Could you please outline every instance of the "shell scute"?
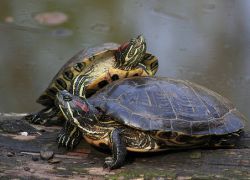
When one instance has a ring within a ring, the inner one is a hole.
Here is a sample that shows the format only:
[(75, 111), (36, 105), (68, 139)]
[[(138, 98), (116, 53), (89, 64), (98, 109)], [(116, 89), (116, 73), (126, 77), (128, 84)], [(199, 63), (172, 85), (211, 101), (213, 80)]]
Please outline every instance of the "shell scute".
[(52, 88), (47, 89), (47, 93), (51, 96), (55, 96), (58, 90), (54, 87), (50, 87)]
[(84, 69), (85, 65), (85, 63), (83, 62), (81, 63), (80, 61), (78, 64), (77, 62), (74, 66), (74, 69), (79, 72), (80, 72)]
[(192, 131), (192, 135), (206, 135), (208, 133), (209, 129), (209, 125), (208, 121), (194, 121), (196, 122), (192, 122), (192, 127), (191, 125)]
[(164, 90), (167, 89), (168, 96), (173, 108), (176, 113), (177, 118), (182, 119), (187, 119), (193, 121), (200, 121), (206, 119), (207, 119), (212, 116), (208, 114), (207, 109), (204, 105), (199, 99), (193, 90), (188, 86), (184, 83), (179, 82), (175, 84), (174, 82), (171, 82), (162, 87)]
[(56, 80), (56, 87), (61, 90), (67, 89), (68, 88), (67, 85), (63, 79), (59, 78), (57, 79)]
[(169, 117), (167, 118), (172, 119), (176, 118), (175, 112), (174, 112), (171, 104), (165, 94), (160, 91), (158, 93), (158, 87), (153, 85), (149, 87), (141, 86), (139, 86), (137, 91), (133, 91), (127, 92), (121, 96), (119, 100), (131, 111), (141, 115), (141, 116), (146, 117), (158, 118), (162, 118)]
[(229, 133), (222, 118), (218, 119), (215, 119), (209, 120), (209, 132), (212, 134), (225, 134)]
[(230, 110), (234, 108), (233, 104), (228, 100), (217, 93), (203, 87), (199, 85), (195, 85), (197, 86), (193, 86), (193, 88), (197, 93), (198, 98), (202, 101), (207, 108), (209, 112), (211, 115), (211, 117), (218, 118), (229, 112)]
[(74, 75), (70, 69), (63, 72), (63, 77), (67, 80), (71, 81), (74, 77)]
[(240, 129), (245, 126), (244, 125), (245, 122), (241, 120), (245, 120), (245, 116), (244, 118), (243, 115), (237, 111), (236, 110), (232, 110), (231, 113), (227, 113), (224, 117), (225, 121), (225, 125), (226, 125), (228, 131), (232, 132), (233, 129)]
[(192, 134), (191, 127), (191, 121), (177, 120), (173, 120), (172, 123), (172, 127), (174, 131), (181, 132), (185, 134), (190, 135)]

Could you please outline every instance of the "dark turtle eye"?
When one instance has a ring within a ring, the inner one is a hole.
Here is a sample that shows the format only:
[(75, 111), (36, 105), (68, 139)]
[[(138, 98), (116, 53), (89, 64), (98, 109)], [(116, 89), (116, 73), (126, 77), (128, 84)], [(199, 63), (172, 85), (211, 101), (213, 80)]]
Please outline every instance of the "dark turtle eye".
[(63, 95), (64, 102), (65, 101), (71, 101), (72, 99), (72, 97), (71, 96), (66, 94), (67, 95)]

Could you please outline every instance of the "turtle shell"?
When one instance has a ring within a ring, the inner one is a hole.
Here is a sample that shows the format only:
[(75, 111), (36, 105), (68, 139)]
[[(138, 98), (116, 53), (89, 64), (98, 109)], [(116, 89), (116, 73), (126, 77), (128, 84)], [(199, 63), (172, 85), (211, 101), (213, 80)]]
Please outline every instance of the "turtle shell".
[(120, 80), (108, 85), (88, 99), (90, 103), (97, 107), (113, 119), (124, 125), (144, 131), (160, 131), (166, 132), (168, 131), (175, 132), (187, 135), (220, 135), (236, 132), (244, 127), (243, 121), (245, 119), (241, 113), (235, 109), (234, 105), (230, 101), (218, 94), (206, 88), (188, 81), (178, 80), (168, 78), (150, 77), (134, 77), (131, 78)]
[[(114, 43), (106, 43), (100, 46), (92, 48), (84, 49), (79, 52), (68, 61), (59, 71), (55, 76), (45, 91), (41, 95), (37, 100), (37, 102), (45, 106), (53, 106), (56, 93), (60, 90), (70, 90), (71, 85), (72, 81), (77, 75), (82, 74), (89, 73), (91, 67), (95, 66), (95, 72), (90, 72), (93, 77), (97, 81), (101, 78), (97, 79), (100, 76), (106, 71), (114, 66), (115, 60), (114, 51), (121, 45)], [(158, 62), (156, 57), (146, 52), (143, 62), (144, 65), (151, 71), (152, 75), (155, 74), (158, 68)], [(89, 84), (90, 87), (94, 86), (94, 87), (98, 85), (98, 82), (90, 82), (93, 84)], [(92, 90), (88, 90), (89, 94), (93, 94)], [(104, 83), (100, 82), (99, 86), (103, 86)], [(118, 71), (119, 74), (123, 71)], [(119, 77), (114, 77), (119, 79)], [(114, 70), (115, 72), (115, 67)]]

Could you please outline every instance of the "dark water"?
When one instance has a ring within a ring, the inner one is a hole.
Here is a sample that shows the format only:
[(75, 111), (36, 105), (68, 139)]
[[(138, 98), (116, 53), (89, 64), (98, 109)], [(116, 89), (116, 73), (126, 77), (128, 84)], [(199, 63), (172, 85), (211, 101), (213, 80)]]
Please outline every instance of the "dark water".
[[(40, 1), (22, 0), (1, 0), (0, 7), (0, 112), (20, 112), (35, 111), (41, 107), (34, 101), (47, 86), (60, 67), (73, 55), (84, 47), (92, 46), (111, 41), (121, 43), (141, 33), (146, 37), (149, 51), (159, 57), (160, 67), (157, 75), (189, 80), (205, 86), (219, 93), (233, 101), (238, 108), (250, 120), (250, 96), (249, 92), (250, 88), (250, 0), (175, 0), (121, 0), (97, 1), (90, 0), (54, 1), (48, 0)], [(70, 19), (62, 25), (52, 26), (40, 25), (33, 18), (36, 14), (48, 11), (59, 11), (65, 13)], [(13, 17), (13, 23), (6, 23), (6, 17)]]

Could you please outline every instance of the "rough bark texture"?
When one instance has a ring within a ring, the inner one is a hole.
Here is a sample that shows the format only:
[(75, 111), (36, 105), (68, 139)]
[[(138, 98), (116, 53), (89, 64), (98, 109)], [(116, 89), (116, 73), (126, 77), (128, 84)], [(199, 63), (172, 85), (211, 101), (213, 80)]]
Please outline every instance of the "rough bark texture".
[[(104, 152), (94, 148), (83, 141), (75, 150), (67, 150), (63, 148), (57, 149), (56, 137), (61, 127), (55, 127), (33, 126), (22, 120), (23, 114), (0, 114), (0, 175), (1, 179), (10, 179), (14, 178), (23, 179), (177, 179), (181, 180), (192, 179), (250, 179), (250, 135), (247, 131), (236, 149), (222, 149), (212, 150), (200, 149), (174, 152), (170, 152), (147, 154), (129, 153), (126, 165), (120, 169), (108, 172), (102, 169), (104, 158), (108, 156), (110, 152)], [(48, 160), (42, 160), (40, 157), (40, 150), (45, 150), (54, 151), (54, 157)], [(21, 132), (28, 132), (27, 136), (21, 134)]]

